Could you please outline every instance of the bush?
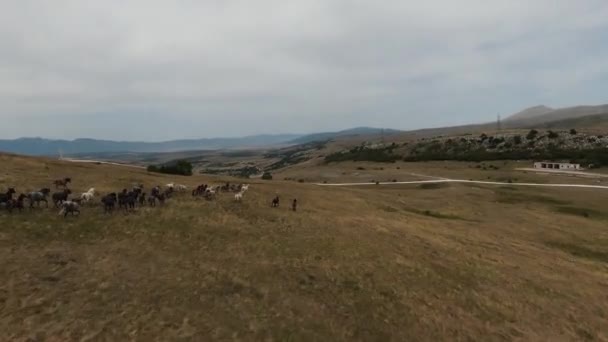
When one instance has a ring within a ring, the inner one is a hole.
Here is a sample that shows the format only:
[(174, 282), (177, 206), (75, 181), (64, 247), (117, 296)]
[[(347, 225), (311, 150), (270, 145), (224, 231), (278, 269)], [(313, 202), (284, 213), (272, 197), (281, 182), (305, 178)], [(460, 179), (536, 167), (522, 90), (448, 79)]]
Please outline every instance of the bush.
[(261, 178), (264, 180), (272, 180), (273, 178), (271, 173), (269, 172), (265, 172), (262, 176)]
[(572, 135), (576, 135), (577, 133), (577, 131), (573, 128), (571, 129), (570, 129), (569, 133)]
[(184, 160), (180, 160), (176, 162), (158, 166), (156, 165), (152, 165), (148, 166), (147, 171), (167, 174), (180, 175), (191, 176), (192, 174), (193, 167), (191, 163)]
[(517, 135), (513, 137), (513, 143), (516, 145), (518, 145), (522, 143), (522, 139), (520, 135)]
[(548, 137), (551, 139), (555, 139), (559, 137), (559, 134), (553, 131), (548, 131)]
[(534, 140), (538, 134), (538, 131), (534, 129), (530, 130), (526, 137), (527, 140)]

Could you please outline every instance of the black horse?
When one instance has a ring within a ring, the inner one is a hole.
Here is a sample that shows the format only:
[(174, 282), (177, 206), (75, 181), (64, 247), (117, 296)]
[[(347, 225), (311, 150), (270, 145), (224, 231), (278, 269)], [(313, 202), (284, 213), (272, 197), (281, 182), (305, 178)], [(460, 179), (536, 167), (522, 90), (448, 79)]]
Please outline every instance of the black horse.
[(272, 200), (271, 207), (275, 208), (280, 206), (279, 205), (280, 200), (278, 195)]
[(12, 202), (12, 204), (10, 210), (14, 209), (18, 209), (20, 213), (24, 208), (24, 200), (27, 196), (24, 194), (20, 194), (17, 199), (13, 199)]
[(111, 193), (101, 198), (101, 201), (104, 206), (104, 213), (111, 213), (113, 210), (117, 201), (117, 194), (115, 193)]
[(71, 194), (71, 190), (69, 189), (65, 189), (61, 192), (57, 192), (52, 195), (52, 199), (54, 204), (56, 208), (65, 201), (67, 201), (69, 194)]
[(16, 193), (15, 189), (11, 187), (11, 188), (8, 189), (6, 193), (2, 194), (0, 194), (0, 205), (4, 205), (10, 213), (10, 211), (12, 211), (13, 200), (12, 196)]

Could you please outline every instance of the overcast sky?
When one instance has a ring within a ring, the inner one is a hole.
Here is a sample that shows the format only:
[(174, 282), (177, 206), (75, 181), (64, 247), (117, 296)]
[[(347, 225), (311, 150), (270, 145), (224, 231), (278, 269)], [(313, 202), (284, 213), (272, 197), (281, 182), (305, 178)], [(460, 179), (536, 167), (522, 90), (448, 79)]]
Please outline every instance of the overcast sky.
[(394, 0), (273, 0), (82, 1), (0, 0), (0, 138), (35, 136), (58, 138), (85, 137), (151, 141), (178, 138), (236, 136), (262, 133), (301, 133), (367, 126), (407, 129), (488, 121), (534, 105), (562, 106), (608, 103), (608, 1), (604, 0)]

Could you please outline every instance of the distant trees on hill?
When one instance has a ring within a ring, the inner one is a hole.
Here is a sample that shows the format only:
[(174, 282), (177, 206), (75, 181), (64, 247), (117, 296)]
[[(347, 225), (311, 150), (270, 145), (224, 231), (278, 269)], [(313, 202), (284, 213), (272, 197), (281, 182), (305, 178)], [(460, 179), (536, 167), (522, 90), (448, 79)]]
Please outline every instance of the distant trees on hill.
[(193, 167), (191, 163), (184, 160), (180, 160), (174, 163), (157, 166), (158, 165), (151, 165), (146, 169), (150, 172), (154, 172), (168, 174), (180, 175), (191, 176), (192, 174)]
[(393, 143), (392, 145), (382, 148), (371, 148), (363, 146), (357, 146), (347, 151), (339, 152), (330, 154), (325, 157), (326, 162), (355, 161), (389, 162), (388, 163), (395, 162), (401, 158), (398, 154), (393, 154), (393, 150), (398, 146)]

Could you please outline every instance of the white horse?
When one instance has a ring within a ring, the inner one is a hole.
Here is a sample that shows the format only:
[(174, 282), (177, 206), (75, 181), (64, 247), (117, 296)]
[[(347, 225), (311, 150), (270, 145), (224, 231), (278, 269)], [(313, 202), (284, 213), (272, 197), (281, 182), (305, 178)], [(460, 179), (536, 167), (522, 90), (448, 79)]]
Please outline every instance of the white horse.
[(185, 185), (179, 184), (175, 184), (175, 190), (180, 192), (184, 192), (188, 189), (187, 188)]
[(94, 197), (96, 193), (95, 188), (91, 188), (86, 192), (81, 194), (81, 197), (80, 197), (83, 203), (86, 203), (91, 201)]
[(244, 192), (242, 191), (240, 192), (235, 194), (234, 197), (235, 201), (237, 202), (241, 202), (243, 198)]
[(216, 195), (216, 191), (214, 189), (208, 188), (207, 188), (205, 192), (205, 198), (211, 200), (209, 199), (214, 199)]
[(241, 187), (241, 192), (243, 192), (243, 193), (247, 191), (249, 188), (249, 184), (246, 184)]

